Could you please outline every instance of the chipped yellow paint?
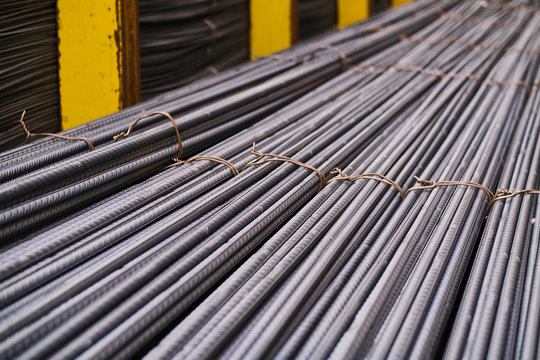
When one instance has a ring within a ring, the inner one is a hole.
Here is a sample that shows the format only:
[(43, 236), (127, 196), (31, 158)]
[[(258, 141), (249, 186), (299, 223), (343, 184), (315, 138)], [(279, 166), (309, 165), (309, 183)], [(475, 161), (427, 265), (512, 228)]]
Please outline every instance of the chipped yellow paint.
[(251, 27), (250, 31), (251, 53), (252, 60), (257, 57), (264, 56), (284, 49), (292, 45), (295, 36), (294, 32), (296, 24), (295, 17), (295, 0), (250, 0), (250, 7)]
[(337, 9), (338, 11), (337, 18), (338, 27), (342, 28), (365, 19), (369, 16), (370, 12), (370, 0), (337, 0)]
[(121, 67), (119, 63), (120, 40), (119, 35), (119, 8), (116, 0), (58, 0), (59, 73), (60, 85), (60, 98), (63, 129), (68, 129), (121, 109)]
[(394, 7), (396, 7), (407, 4), (413, 1), (414, 0), (392, 0), (391, 2), (391, 6)]

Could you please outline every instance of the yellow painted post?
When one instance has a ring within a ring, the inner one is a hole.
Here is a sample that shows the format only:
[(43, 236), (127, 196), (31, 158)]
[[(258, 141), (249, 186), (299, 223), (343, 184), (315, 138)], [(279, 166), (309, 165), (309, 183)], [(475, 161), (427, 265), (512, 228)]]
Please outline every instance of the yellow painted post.
[(338, 13), (337, 18), (338, 27), (342, 28), (365, 19), (370, 15), (370, 0), (337, 0), (337, 9)]
[(297, 0), (250, 0), (250, 11), (251, 25), (250, 34), (251, 58), (253, 59), (279, 51), (289, 47), (298, 40), (298, 4)]
[(130, 0), (58, 0), (59, 73), (62, 128), (68, 129), (113, 112), (140, 101), (140, 79), (137, 10), (137, 2)]
[(391, 5), (392, 7), (396, 7), (407, 4), (413, 1), (414, 0), (391, 0)]

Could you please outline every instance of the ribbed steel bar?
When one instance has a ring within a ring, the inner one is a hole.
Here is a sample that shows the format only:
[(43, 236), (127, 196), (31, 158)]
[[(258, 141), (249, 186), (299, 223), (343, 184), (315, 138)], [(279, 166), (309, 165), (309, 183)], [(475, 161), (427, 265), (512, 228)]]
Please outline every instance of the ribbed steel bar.
[[(455, 358), (472, 355), (481, 356), (492, 356), (496, 352), (507, 357), (521, 357), (534, 358), (538, 343), (538, 336), (526, 332), (527, 327), (538, 329), (538, 319), (528, 315), (529, 311), (535, 312), (534, 307), (529, 307), (529, 299), (536, 298), (534, 284), (538, 259), (537, 245), (534, 241), (536, 235), (534, 230), (535, 207), (539, 200), (535, 195), (522, 194), (505, 200), (495, 202), (489, 216), (467, 284), (445, 353), (445, 358)], [(514, 189), (538, 188), (539, 157), (539, 123), (538, 106), (539, 96), (534, 92), (523, 115), (521, 127), (511, 149), (511, 160), (507, 163), (499, 184), (499, 188)], [(501, 257), (500, 252), (505, 252), (508, 256)], [(516, 263), (518, 257), (523, 260)]]
[[(455, 294), (455, 290), (465, 267), (489, 200), (484, 194), (478, 194), (476, 190), (455, 189), (453, 198), (447, 197), (450, 189), (434, 189), (433, 194), (442, 193), (448, 200), (445, 206), (436, 208), (428, 201), (405, 239), (416, 238), (423, 240), (408, 262), (395, 256), (395, 266), (393, 262), (367, 300), (369, 305), (356, 314), (353, 324), (357, 335), (362, 338), (372, 332), (372, 338), (367, 337), (368, 341), (374, 341), (374, 345), (364, 342), (366, 351), (371, 346), (371, 351), (365, 354), (418, 355), (415, 351), (422, 351), (424, 355), (431, 354), (435, 351), (434, 330), (442, 331), (440, 324), (447, 318), (449, 311), (448, 302)], [(484, 124), (485, 140), (477, 136), (476, 145), (471, 144), (465, 162), (461, 159), (459, 164), (469, 164), (452, 177), (482, 179), (481, 183), (492, 184), (495, 180), (494, 175), (487, 177), (490, 172), (496, 171), (498, 162), (490, 162), (486, 160), (504, 155), (505, 144), (509, 141), (514, 121), (524, 103), (525, 90), (514, 88), (502, 90), (490, 88), (490, 92), (508, 93), (499, 108), (480, 109), (487, 117), (504, 122), (498, 126), (494, 125), (488, 130)], [(501, 62), (500, 69), (511, 73), (525, 81), (529, 80), (526, 70), (532, 58), (522, 55), (514, 65), (517, 69), (507, 67), (508, 62)], [(372, 328), (368, 330), (365, 323), (360, 327), (363, 319), (377, 322), (383, 327), (378, 338)], [(418, 321), (423, 318), (424, 324), (417, 332), (406, 326), (408, 321)], [(350, 336), (341, 344), (347, 344), (342, 350), (360, 349), (361, 343), (352, 344)], [(385, 317), (375, 316), (374, 309), (378, 309), (388, 316), (384, 324), (379, 322)], [(435, 276), (450, 281), (451, 286), (440, 286)], [(400, 277), (390, 282), (392, 273), (403, 268)], [(379, 294), (385, 294), (386, 303), (375, 302)], [(413, 312), (414, 306), (424, 306), (423, 312)], [(450, 258), (452, 247), (461, 252)], [(420, 289), (437, 293), (427, 297)], [(390, 335), (388, 327), (392, 327), (396, 338)], [(406, 280), (409, 273), (418, 280)], [(503, 60), (516, 60), (514, 56), (510, 55)], [(408, 239), (407, 243), (411, 250), (414, 243)], [(446, 279), (440, 274), (443, 270), (448, 274)], [(421, 301), (428, 301), (429, 307), (423, 305)], [(399, 306), (407, 306), (407, 310), (400, 310)], [(411, 292), (403, 292), (402, 285)], [(436, 211), (430, 216), (426, 216), (430, 211)], [(473, 153), (470, 149), (477, 149), (478, 153)], [(475, 171), (480, 178), (474, 178)], [(335, 354), (343, 356), (344, 351)], [(451, 175), (442, 173), (444, 178)], [(423, 253), (418, 252), (427, 246)], [(422, 261), (413, 267), (417, 260)], [(468, 223), (463, 220), (468, 216)], [(419, 259), (420, 254), (427, 254)], [(493, 71), (499, 76), (501, 72)], [(447, 167), (447, 173), (452, 167)], [(398, 298), (398, 291), (402, 292)], [(435, 259), (441, 262), (440, 266)]]
[[(200, 353), (194, 353), (195, 358), (197, 355), (206, 354), (211, 354), (207, 351), (211, 351), (209, 346), (213, 347), (215, 343), (212, 340), (204, 338), (205, 335), (200, 335), (204, 337), (198, 339), (198, 341), (194, 341), (194, 346), (198, 346), (200, 341), (204, 339), (208, 341), (206, 342), (205, 340), (206, 348), (204, 345), (200, 345), (200, 349), (204, 352)], [(258, 335), (253, 334), (254, 327), (250, 327), (245, 329), (247, 329), (245, 334), (251, 334), (249, 335), (253, 338), (257, 337), (261, 341), (266, 341), (270, 338), (264, 336)], [(326, 336), (324, 341), (319, 340), (316, 344), (322, 344), (327, 345), (328, 341), (328, 339)], [(468, 121), (467, 117), (464, 117), (460, 120), (462, 124), (462, 128)], [(248, 347), (252, 350), (251, 345), (247, 345), (250, 343), (244, 343), (245, 339), (246, 338), (241, 338), (241, 343)], [(217, 332), (215, 333), (226, 335), (226, 334), (233, 335), (234, 333), (235, 332), (229, 333), (225, 333), (219, 330), (214, 330)], [(224, 323), (223, 322), (224, 329), (230, 329), (230, 324)], [(271, 301), (269, 306), (279, 307), (279, 305), (272, 302)], [(253, 324), (259, 324), (260, 318), (256, 319), (258, 320), (254, 320)], [(459, 127), (454, 134), (454, 136), (458, 136), (459, 132)], [(484, 147), (488, 145), (490, 141), (485, 141), (483, 144)], [(512, 37), (508, 37), (506, 41), (511, 42), (512, 41)], [(504, 147), (499, 145), (499, 150), (496, 150), (500, 152)], [(453, 143), (452, 139), (448, 142), (448, 146), (449, 146)], [(311, 354), (318, 354), (318, 356), (322, 356), (320, 352), (316, 352)], [(482, 140), (481, 136), (477, 136), (477, 141)], [(519, 108), (519, 104), (523, 105), (523, 101), (518, 101), (518, 106)], [(482, 125), (481, 124), (477, 119), (476, 126)], [(507, 122), (507, 123), (506, 127), (511, 126), (511, 122)], [(179, 338), (173, 338), (175, 339), (170, 341), (174, 343)], [(233, 343), (230, 347), (232, 349), (236, 348), (234, 344)], [(440, 156), (443, 156), (447, 153), (442, 151)], [(212, 302), (215, 299), (211, 298), (210, 297), (208, 301)], [(296, 304), (303, 304), (302, 302), (297, 300)], [(247, 310), (243, 309), (239, 309), (240, 313)], [(486, 91), (488, 87), (489, 86), (484, 86), (484, 91)], [(483, 97), (479, 96), (478, 95), (477, 101), (478, 101)], [(497, 59), (497, 57), (492, 57), (492, 61)], [(226, 353), (226, 356), (229, 356), (233, 353)], [(262, 309), (265, 311), (269, 310), (268, 309), (268, 307)], [(474, 134), (474, 132), (469, 132), (470, 136)], [(485, 198), (480, 201), (485, 203)], [(473, 154), (474, 153), (469, 150), (469, 154)], [(436, 161), (435, 163), (434, 161), (433, 165), (437, 165)], [(258, 326), (264, 327), (266, 325), (261, 325)], [(519, 111), (514, 109), (513, 112)], [(499, 51), (498, 53), (500, 54), (503, 52)], [(497, 128), (495, 127), (494, 126), (493, 131)], [(272, 300), (276, 299), (277, 298), (273, 297)], [(182, 355), (184, 356), (187, 354), (185, 353)], [(504, 144), (504, 141), (502, 141), (502, 144)], [(382, 242), (385, 239), (381, 239)], [(275, 320), (275, 317), (271, 318)], [(209, 328), (213, 329), (213, 326)], [(183, 334), (187, 335), (187, 332)], [(284, 324), (286, 323), (284, 319)], [(215, 345), (216, 347), (220, 345)], [(510, 116), (511, 120), (512, 116)], [(473, 108), (473, 106), (470, 107)], [(505, 138), (508, 139), (508, 137)], [(482, 212), (479, 213), (482, 214)], [(475, 230), (478, 231), (478, 229)], [(271, 336), (270, 339), (272, 339)], [(480, 218), (482, 217), (481, 215)], [(252, 355), (254, 354), (253, 352)]]
[[(538, 262), (538, 228), (529, 218), (539, 208), (533, 193), (494, 202), (484, 238), (479, 239), (496, 184), (518, 189), (538, 186), (538, 135), (537, 88), (539, 68), (537, 31), (540, 15), (521, 5), (511, 8), (470, 1), (451, 7), (419, 7), (414, 18), (397, 20), (406, 29), (398, 39), (396, 29), (386, 28), (355, 38), (354, 28), (323, 37), (340, 39), (338, 49), (361, 66), (342, 72), (340, 54), (327, 47), (310, 56), (320, 37), (299, 46), (310, 60), (264, 78), (252, 87), (228, 94), (179, 115), (186, 127), (187, 157), (197, 154), (225, 158), (240, 170), (257, 156), (248, 154), (254, 141), (258, 151), (292, 158), (296, 163), (269, 162), (246, 169), (236, 176), (224, 165), (203, 161), (163, 168), (178, 149), (166, 125), (151, 126), (154, 120), (142, 125), (140, 135), (111, 146), (94, 163), (76, 167), (70, 161), (87, 161), (88, 154), (74, 156), (14, 180), (28, 184), (25, 193), (16, 186), (0, 189), (13, 200), (6, 203), (4, 235), (29, 233), (24, 239), (9, 242), (0, 252), (1, 355), (12, 358), (131, 358), (146, 355), (150, 358), (319, 358), (398, 357), (433, 358), (454, 341), (461, 357), (467, 344), (464, 337), (477, 330), (478, 339), (470, 354), (534, 354), (539, 321), (525, 314), (537, 314)], [(490, 286), (498, 292), (465, 289), (466, 308), (452, 319), (476, 244), (481, 265), (473, 265), (470, 278), (478, 286), (491, 273)], [(328, 178), (333, 167), (343, 168), (346, 174), (375, 173), (397, 182), (383, 183), (371, 178), (350, 183), (345, 178), (326, 184), (313, 170), (298, 166), (299, 161), (314, 167)], [(415, 184), (414, 174), (431, 181), (472, 181), (476, 186), (437, 183), (404, 193)], [(218, 75), (193, 86), (210, 95), (215, 85), (236, 80)], [(505, 308), (513, 303), (517, 312), (496, 312), (489, 306), (474, 308), (479, 300)], [(490, 241), (515, 257), (492, 256)], [(263, 58), (257, 67), (280, 65), (289, 63)], [(462, 336), (448, 342), (452, 321)], [(457, 319), (483, 311), (470, 325)], [(182, 103), (168, 93), (159, 101)], [(381, 14), (375, 22), (392, 16)], [(312, 79), (324, 70), (321, 80)]]
[[(322, 133), (326, 133), (324, 127), (319, 131)], [(304, 140), (304, 142), (308, 142), (311, 140), (308, 138)], [(184, 212), (185, 214), (185, 210), (180, 209), (178, 212)], [(175, 225), (178, 225), (183, 226), (179, 223), (177, 221)], [(208, 203), (208, 206), (213, 206), (212, 203)], [(172, 218), (176, 218), (177, 217), (173, 214)], [(262, 169), (260, 170), (256, 171), (259, 173), (260, 173)], [(322, 117), (320, 121), (322, 121), (325, 119), (323, 118)], [(299, 146), (302, 144), (302, 143), (298, 144), (296, 145)], [(187, 218), (186, 221), (189, 221), (189, 218)], [(159, 229), (159, 227), (156, 227), (156, 229)], [(318, 146), (320, 146), (324, 144), (324, 143), (320, 145)], [(155, 235), (151, 236), (154, 237), (155, 237)], [(330, 140), (325, 140), (328, 141)], [(186, 213), (185, 215), (187, 215)]]
[[(399, 96), (399, 98), (403, 99), (403, 95), (401, 94), (405, 94), (407, 91), (407, 89), (406, 89), (402, 90), (402, 91)], [(402, 82), (406, 81), (405, 82), (407, 81), (407, 77), (403, 78), (405, 79), (401, 79)], [(394, 111), (394, 113), (399, 110), (397, 109), (392, 110)], [(436, 81), (435, 77), (434, 79), (433, 77), (432, 81)], [(378, 128), (375, 127), (372, 129), (376, 130)], [(324, 142), (323, 144), (319, 144), (319, 146), (324, 145)], [(379, 102), (383, 100), (381, 99), (378, 100)], [(435, 53), (432, 55), (435, 56)], [(363, 125), (360, 127), (363, 128)], [(411, 86), (414, 85), (413, 83)], [(313, 180), (310, 181), (313, 182)], [(427, 84), (429, 84), (428, 82)], [(391, 104), (390, 102), (389, 104)], [(323, 128), (322, 130), (324, 130)], [(327, 139), (326, 141), (328, 141)], [(413, 73), (413, 75), (414, 75), (414, 74)], [(349, 76), (350, 76), (350, 75), (349, 74)], [(384, 82), (383, 81), (383, 83), (384, 83)], [(425, 86), (425, 85), (424, 84), (424, 86)], [(397, 90), (397, 89), (396, 88), (396, 90)], [(417, 89), (417, 91), (418, 91), (418, 90)], [(369, 92), (368, 91), (368, 93), (369, 93)], [(373, 96), (373, 95), (372, 94), (372, 96)], [(405, 104), (406, 104), (406, 103), (405, 102)], [(367, 110), (367, 109), (366, 108), (366, 110)], [(374, 116), (373, 115), (373, 117), (374, 117)], [(358, 125), (357, 126), (358, 128)], [(349, 134), (349, 136), (350, 136), (350, 135)], [(365, 135), (364, 134), (364, 136), (365, 136)], [(350, 150), (349, 149), (349, 151), (350, 151)], [(260, 172), (260, 171), (259, 170), (259, 172)]]

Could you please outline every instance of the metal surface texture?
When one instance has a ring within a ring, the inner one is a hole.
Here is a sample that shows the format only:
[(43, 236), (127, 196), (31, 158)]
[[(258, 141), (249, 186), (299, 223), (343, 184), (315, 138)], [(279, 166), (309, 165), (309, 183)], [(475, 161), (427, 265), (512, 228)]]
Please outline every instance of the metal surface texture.
[[(0, 194), (5, 200), (0, 211), (0, 320), (0, 355), (5, 358), (102, 359), (244, 359), (469, 358), (533, 358), (538, 355), (539, 307), (539, 228), (540, 116), (538, 110), (540, 99), (540, 11), (532, 5), (467, 1), (418, 1), (378, 15), (360, 24), (314, 37), (277, 55), (245, 64), (150, 99), (144, 103), (64, 133), (92, 139), (96, 150), (59, 139), (42, 139), (1, 155)], [(133, 120), (152, 111), (169, 111), (173, 120), (158, 114), (141, 119), (127, 138), (112, 142), (112, 136), (128, 129)], [(172, 121), (178, 128), (184, 151), (181, 160), (206, 159), (169, 166), (180, 148)], [(228, 165), (207, 158), (225, 159)]]

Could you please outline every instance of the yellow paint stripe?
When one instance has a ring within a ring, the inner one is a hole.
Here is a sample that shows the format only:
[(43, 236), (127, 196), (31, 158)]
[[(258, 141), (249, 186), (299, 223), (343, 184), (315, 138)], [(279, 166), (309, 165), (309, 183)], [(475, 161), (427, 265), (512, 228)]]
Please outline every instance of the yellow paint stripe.
[(251, 27), (250, 31), (251, 53), (252, 59), (263, 56), (285, 49), (292, 45), (295, 35), (295, 27), (297, 23), (295, 19), (295, 0), (250, 0), (250, 7)]
[(407, 4), (413, 1), (414, 0), (392, 0), (391, 2), (391, 6), (394, 7), (396, 7)]
[(338, 12), (337, 20), (339, 29), (365, 19), (370, 15), (370, 0), (338, 0), (337, 6)]
[(63, 129), (68, 129), (121, 109), (121, 66), (119, 66), (119, 56), (121, 37), (119, 31), (119, 9), (116, 0), (58, 0), (59, 71), (60, 87), (60, 97)]

